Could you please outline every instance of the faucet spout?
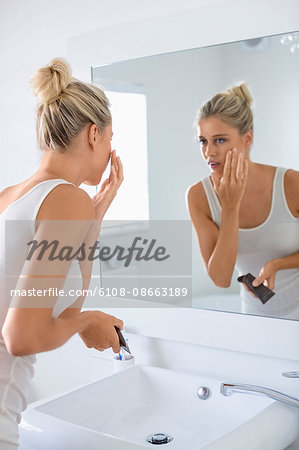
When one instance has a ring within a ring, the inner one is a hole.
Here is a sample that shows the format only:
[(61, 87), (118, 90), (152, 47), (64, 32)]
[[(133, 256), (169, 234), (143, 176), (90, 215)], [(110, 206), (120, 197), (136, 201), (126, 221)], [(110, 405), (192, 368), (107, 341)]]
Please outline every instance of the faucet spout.
[(220, 387), (220, 391), (224, 396), (228, 396), (236, 392), (239, 393), (247, 393), (260, 394), (268, 397), (272, 399), (286, 404), (293, 407), (299, 408), (299, 399), (296, 398), (272, 389), (266, 388), (261, 386), (241, 384), (222, 383)]
[(290, 371), (288, 372), (284, 372), (281, 374), (285, 377), (290, 378), (299, 378), (299, 371)]

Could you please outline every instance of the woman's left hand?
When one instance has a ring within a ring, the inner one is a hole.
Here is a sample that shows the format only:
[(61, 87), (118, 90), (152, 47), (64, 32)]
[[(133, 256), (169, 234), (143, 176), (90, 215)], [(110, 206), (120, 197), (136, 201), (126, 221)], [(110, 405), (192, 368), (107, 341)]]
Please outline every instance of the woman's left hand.
[(116, 152), (114, 149), (111, 154), (111, 166), (109, 178), (106, 179), (102, 184), (100, 190), (92, 199), (95, 209), (95, 218), (98, 220), (102, 220), (106, 212), (113, 200), (123, 180), (123, 167), (119, 156), (116, 156)]
[(260, 271), (259, 275), (258, 276), (252, 283), (253, 286), (256, 287), (263, 283), (265, 285), (271, 290), (273, 290), (275, 286), (275, 279), (277, 270), (278, 270), (274, 260), (267, 261)]

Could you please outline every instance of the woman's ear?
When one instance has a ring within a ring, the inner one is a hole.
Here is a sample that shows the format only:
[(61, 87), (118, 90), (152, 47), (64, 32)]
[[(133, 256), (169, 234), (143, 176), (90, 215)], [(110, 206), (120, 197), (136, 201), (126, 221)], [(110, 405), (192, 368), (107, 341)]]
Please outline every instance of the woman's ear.
[(90, 146), (94, 147), (97, 142), (98, 137), (99, 139), (98, 132), (98, 128), (95, 124), (91, 124), (89, 127), (88, 136), (88, 141)]
[(253, 142), (253, 133), (251, 128), (249, 131), (245, 133), (245, 144), (247, 148), (250, 148)]

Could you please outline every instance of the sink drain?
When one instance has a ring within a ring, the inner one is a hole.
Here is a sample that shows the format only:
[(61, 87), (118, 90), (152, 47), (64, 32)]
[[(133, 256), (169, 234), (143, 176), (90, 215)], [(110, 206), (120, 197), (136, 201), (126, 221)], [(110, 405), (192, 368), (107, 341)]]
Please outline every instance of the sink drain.
[(159, 445), (166, 444), (172, 441), (173, 439), (172, 437), (163, 433), (154, 433), (156, 434), (152, 434), (146, 437), (146, 441), (150, 443), (155, 445)]

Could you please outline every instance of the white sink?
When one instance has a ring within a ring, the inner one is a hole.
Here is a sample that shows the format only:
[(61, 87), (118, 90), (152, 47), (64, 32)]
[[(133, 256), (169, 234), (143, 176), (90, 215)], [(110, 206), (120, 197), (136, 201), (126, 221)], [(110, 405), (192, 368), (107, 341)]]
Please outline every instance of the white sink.
[[(163, 433), (172, 437), (173, 441), (157, 446), (166, 450), (231, 449), (246, 449), (247, 438), (250, 442), (250, 449), (261, 448), (261, 435), (269, 445), (274, 435), (275, 444), (266, 448), (274, 449), (285, 448), (277, 446), (277, 439), (272, 429), (271, 412), (280, 423), (280, 435), (292, 420), (293, 408), (286, 407), (264, 397), (252, 395), (236, 394), (228, 398), (221, 395), (219, 391), (221, 382), (230, 380), (219, 380), (148, 366), (141, 365), (133, 367), (50, 400), (43, 400), (29, 406), (23, 416), (21, 424), (21, 438), (31, 449), (63, 450), (67, 449), (78, 450), (119, 450), (125, 450), (158, 447), (145, 441), (149, 434)], [(206, 400), (200, 400), (197, 395), (198, 386), (207, 386), (211, 391), (211, 396)], [(263, 414), (268, 416), (268, 420), (261, 420)], [(290, 429), (284, 431), (290, 434)]]

